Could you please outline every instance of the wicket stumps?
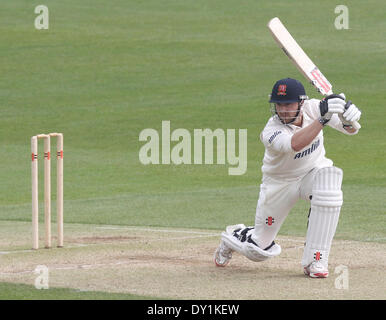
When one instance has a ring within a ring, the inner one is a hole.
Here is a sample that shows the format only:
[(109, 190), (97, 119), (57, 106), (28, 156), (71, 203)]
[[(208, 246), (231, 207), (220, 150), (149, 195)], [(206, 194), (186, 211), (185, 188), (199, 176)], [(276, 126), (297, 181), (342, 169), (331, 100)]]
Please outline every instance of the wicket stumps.
[(51, 155), (50, 149), (51, 141), (51, 137), (57, 137), (57, 152), (56, 156), (57, 160), (57, 247), (63, 247), (63, 133), (50, 133), (48, 134), (40, 134), (32, 137), (31, 140), (32, 163), (31, 167), (32, 177), (32, 235), (33, 249), (39, 249), (39, 229), (38, 188), (38, 139), (44, 139), (44, 204), (45, 238), (45, 248), (51, 248), (51, 165), (50, 161)]

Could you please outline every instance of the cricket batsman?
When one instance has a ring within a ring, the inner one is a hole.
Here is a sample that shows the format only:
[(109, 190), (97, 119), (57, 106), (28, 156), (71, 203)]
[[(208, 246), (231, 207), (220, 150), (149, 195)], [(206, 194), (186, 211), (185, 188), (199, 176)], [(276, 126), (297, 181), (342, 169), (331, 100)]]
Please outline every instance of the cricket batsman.
[(359, 132), (351, 124), (360, 119), (361, 112), (351, 101), (347, 101), (344, 94), (327, 96), (323, 100), (309, 99), (301, 82), (290, 78), (277, 81), (274, 85), (270, 97), (272, 116), (261, 133), (260, 138), (265, 147), (262, 169), (262, 180), (255, 218), (255, 225), (250, 227), (240, 224), (226, 227), (226, 232), (222, 232), (220, 245), (214, 253), (215, 266), (225, 267), (232, 257), (232, 252), (236, 251), (253, 261), (262, 261), (281, 254), (281, 247), (274, 241), (286, 217), (299, 199), (303, 199), (311, 203), (303, 257), (301, 262), (305, 274), (313, 278), (328, 278), (328, 261), (331, 245), (336, 229), (343, 200), (341, 187), (343, 175), (342, 170), (334, 166), (332, 161), (326, 157), (323, 136), (323, 129), (328, 126), (345, 134), (353, 135)]

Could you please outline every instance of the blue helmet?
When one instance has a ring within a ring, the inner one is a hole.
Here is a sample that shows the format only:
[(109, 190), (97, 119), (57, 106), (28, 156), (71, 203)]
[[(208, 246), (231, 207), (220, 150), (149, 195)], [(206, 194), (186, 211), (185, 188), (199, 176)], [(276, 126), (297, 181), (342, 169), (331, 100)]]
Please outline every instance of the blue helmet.
[(273, 87), (269, 102), (272, 103), (287, 103), (300, 102), (304, 100), (308, 99), (304, 87), (300, 81), (290, 78), (285, 78), (277, 81)]

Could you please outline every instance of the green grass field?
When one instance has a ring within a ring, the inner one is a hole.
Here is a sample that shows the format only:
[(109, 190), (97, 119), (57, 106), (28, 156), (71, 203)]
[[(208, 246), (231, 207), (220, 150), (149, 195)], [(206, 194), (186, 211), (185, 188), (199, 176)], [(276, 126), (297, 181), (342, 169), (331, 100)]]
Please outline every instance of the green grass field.
[(139, 296), (128, 294), (118, 294), (102, 292), (83, 292), (79, 290), (72, 289), (58, 288), (41, 289), (37, 290), (34, 286), (21, 284), (0, 283), (0, 300), (143, 300), (141, 299), (150, 300), (155, 300), (158, 298)]
[[(1, 72), (0, 85), (0, 221), (31, 221), (30, 137), (39, 133), (64, 132), (64, 189), (65, 223), (166, 227), (222, 230), (226, 225), (237, 223), (253, 224), (261, 176), (260, 168), (264, 150), (258, 136), (270, 115), (267, 97), (275, 80), (286, 77), (297, 78), (303, 82), (310, 97), (321, 98), (314, 88), (306, 82), (273, 41), (266, 27), (270, 17), (279, 16), (304, 49), (331, 81), (336, 92), (344, 92), (363, 112), (360, 133), (352, 138), (326, 128), (325, 133), (327, 156), (344, 170), (344, 204), (336, 236), (340, 239), (386, 242), (384, 196), (386, 192), (384, 121), (385, 55), (386, 51), (384, 5), (374, 0), (364, 2), (357, 0), (348, 2), (350, 30), (336, 30), (334, 26), (336, 2), (282, 1), (208, 1), (196, 0), (176, 1), (90, 0), (46, 1), (49, 11), (49, 30), (36, 30), (34, 8), (42, 2), (22, 0), (4, 0), (0, 6), (0, 68)], [(138, 156), (140, 147), (139, 134), (144, 128), (153, 128), (161, 132), (161, 120), (171, 120), (171, 129), (184, 128), (192, 132), (196, 128), (248, 129), (248, 171), (242, 176), (228, 176), (228, 165), (141, 165)], [(306, 229), (308, 205), (300, 201), (285, 222), (279, 235), (304, 236)], [(0, 283), (0, 299), (36, 298), (27, 287), (21, 286), (12, 294), (13, 288)], [(99, 299), (99, 293), (88, 295), (58, 289), (48, 296), (43, 295), (38, 298)], [(43, 176), (42, 165), (38, 174)]]

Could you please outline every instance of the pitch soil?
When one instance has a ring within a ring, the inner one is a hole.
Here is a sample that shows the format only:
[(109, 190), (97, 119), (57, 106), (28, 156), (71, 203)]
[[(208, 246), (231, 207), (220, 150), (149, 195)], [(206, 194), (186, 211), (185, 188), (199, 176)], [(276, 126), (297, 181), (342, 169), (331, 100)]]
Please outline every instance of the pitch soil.
[[(311, 279), (304, 275), (300, 264), (303, 248), (303, 238), (282, 236), (277, 241), (282, 247), (281, 255), (265, 262), (255, 263), (236, 253), (227, 267), (223, 268), (214, 267), (213, 254), (219, 243), (220, 233), (212, 230), (163, 229), (159, 228), (82, 225), (66, 225), (65, 248), (30, 250), (30, 243), (26, 236), (30, 231), (30, 224), (22, 222), (0, 222), (2, 233), (0, 240), (0, 281), (17, 283), (34, 284), (38, 275), (34, 271), (38, 265), (48, 266), (50, 287), (64, 287), (87, 291), (97, 291), (116, 292), (176, 299), (382, 299), (386, 298), (386, 277), (380, 276), (386, 265), (385, 251), (386, 243), (335, 240), (330, 255), (330, 276), (326, 279)], [(349, 282), (341, 282), (344, 276)]]

